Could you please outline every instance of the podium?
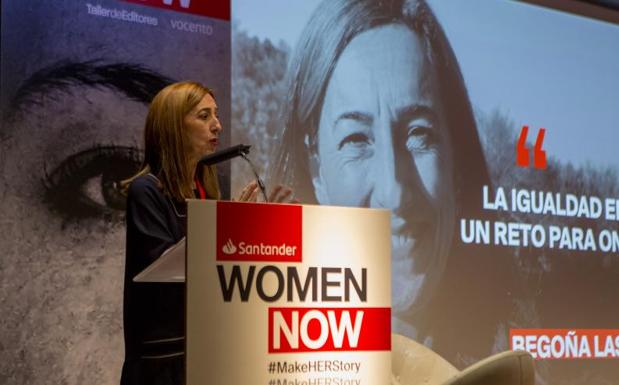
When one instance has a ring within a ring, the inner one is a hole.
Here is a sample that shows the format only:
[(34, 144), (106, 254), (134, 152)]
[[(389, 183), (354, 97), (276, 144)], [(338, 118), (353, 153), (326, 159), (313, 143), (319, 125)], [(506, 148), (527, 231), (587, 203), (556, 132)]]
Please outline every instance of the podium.
[(188, 227), (185, 256), (181, 245), (160, 258), (135, 279), (145, 281), (182, 281), (182, 272), (186, 271), (186, 355), (187, 385), (216, 384), (220, 385), (243, 384), (287, 385), (292, 384), (366, 384), (389, 383), (391, 371), (390, 285), (391, 263), (390, 214), (388, 210), (302, 205), (247, 203), (188, 200)]

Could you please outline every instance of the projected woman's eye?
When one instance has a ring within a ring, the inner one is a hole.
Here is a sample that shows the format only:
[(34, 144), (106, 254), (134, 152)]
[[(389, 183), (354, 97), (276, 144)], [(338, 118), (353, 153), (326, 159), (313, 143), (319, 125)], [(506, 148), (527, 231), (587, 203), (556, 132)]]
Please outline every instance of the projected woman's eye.
[(429, 123), (422, 121), (415, 121), (410, 124), (407, 131), (406, 144), (407, 149), (411, 152), (419, 152), (430, 151), (436, 149), (440, 142), (440, 135), (430, 122)]
[(123, 146), (103, 146), (89, 149), (67, 157), (60, 165), (47, 175), (45, 180), (46, 202), (51, 209), (70, 219), (82, 219), (111, 214), (125, 209), (125, 200), (119, 189), (119, 182), (135, 173), (141, 162), (141, 154), (136, 148)]

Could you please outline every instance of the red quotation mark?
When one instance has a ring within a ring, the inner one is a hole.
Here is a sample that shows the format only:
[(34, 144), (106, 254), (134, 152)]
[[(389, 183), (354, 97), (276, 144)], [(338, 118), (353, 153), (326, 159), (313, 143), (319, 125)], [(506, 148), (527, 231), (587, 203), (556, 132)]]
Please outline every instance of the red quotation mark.
[[(520, 167), (530, 167), (530, 150), (526, 146), (526, 141), (528, 133), (528, 126), (524, 125), (522, 128), (516, 148), (516, 165)], [(533, 151), (533, 155), (534, 163), (533, 167), (537, 169), (547, 169), (547, 164), (546, 151), (542, 149), (545, 132), (545, 128), (540, 128), (536, 140)]]

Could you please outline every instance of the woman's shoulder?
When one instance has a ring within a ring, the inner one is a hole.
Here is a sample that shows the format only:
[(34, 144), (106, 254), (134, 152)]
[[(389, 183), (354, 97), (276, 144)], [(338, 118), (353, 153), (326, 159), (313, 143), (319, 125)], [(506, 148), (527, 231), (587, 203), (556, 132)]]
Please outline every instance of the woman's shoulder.
[(159, 180), (155, 176), (151, 174), (147, 174), (139, 176), (132, 180), (129, 186), (128, 193), (129, 198), (133, 197), (140, 196), (147, 194), (163, 195), (161, 189)]

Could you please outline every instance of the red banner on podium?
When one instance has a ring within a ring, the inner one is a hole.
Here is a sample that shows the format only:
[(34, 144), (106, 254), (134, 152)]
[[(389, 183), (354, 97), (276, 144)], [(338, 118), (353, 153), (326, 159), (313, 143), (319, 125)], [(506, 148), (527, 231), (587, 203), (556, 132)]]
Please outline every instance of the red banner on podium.
[(221, 201), (217, 203), (217, 261), (302, 262), (302, 205), (269, 205), (250, 203), (225, 202)]

